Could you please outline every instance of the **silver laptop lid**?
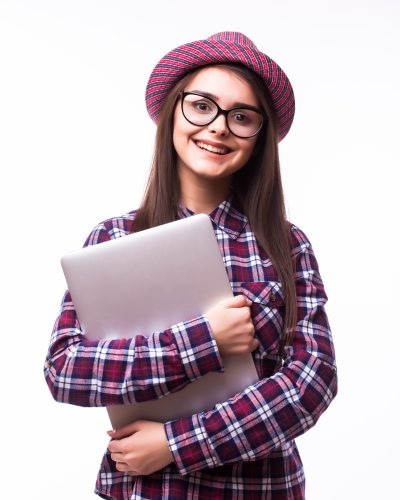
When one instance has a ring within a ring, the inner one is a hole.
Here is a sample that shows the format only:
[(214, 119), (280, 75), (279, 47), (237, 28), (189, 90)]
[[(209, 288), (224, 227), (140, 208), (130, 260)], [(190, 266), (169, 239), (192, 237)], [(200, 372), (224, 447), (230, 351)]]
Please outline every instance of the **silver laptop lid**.
[(86, 336), (93, 339), (124, 337), (129, 338), (139, 334), (147, 335), (168, 328), (177, 322), (189, 320), (203, 314), (219, 301), (232, 296), (231, 288), (215, 236), (210, 218), (203, 213), (69, 253), (62, 258), (61, 262), (82, 329)]

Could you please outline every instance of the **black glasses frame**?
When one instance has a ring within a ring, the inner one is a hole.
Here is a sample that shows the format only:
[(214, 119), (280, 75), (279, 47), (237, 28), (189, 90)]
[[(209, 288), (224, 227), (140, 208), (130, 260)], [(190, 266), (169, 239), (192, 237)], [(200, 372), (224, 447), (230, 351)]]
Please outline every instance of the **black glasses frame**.
[[(247, 139), (256, 136), (260, 131), (267, 120), (267, 116), (262, 112), (250, 106), (240, 106), (229, 109), (223, 109), (211, 98), (206, 95), (200, 93), (194, 92), (189, 92), (183, 91), (178, 94), (181, 100), (181, 107), (182, 113), (186, 120), (193, 125), (200, 127), (209, 125), (219, 117), (222, 114), (225, 118), (227, 126), (230, 132), (237, 137)], [(210, 121), (203, 124), (199, 125), (189, 120), (185, 114), (183, 106), (184, 98), (188, 95), (194, 95), (205, 98), (210, 101), (215, 105), (217, 109), (217, 113)], [(237, 134), (232, 131), (229, 125), (228, 116), (232, 111), (239, 110), (247, 110), (245, 109), (253, 111), (257, 113), (261, 116), (262, 120), (260, 126), (257, 131), (253, 134), (249, 136), (241, 136)]]

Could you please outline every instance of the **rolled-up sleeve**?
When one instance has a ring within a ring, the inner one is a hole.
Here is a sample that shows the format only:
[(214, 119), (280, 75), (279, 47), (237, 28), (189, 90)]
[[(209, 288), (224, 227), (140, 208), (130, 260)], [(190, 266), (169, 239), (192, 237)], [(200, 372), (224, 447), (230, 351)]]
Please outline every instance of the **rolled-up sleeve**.
[(295, 243), (292, 255), (295, 262), (295, 273), (298, 311), (297, 322), (284, 364), (279, 371), (249, 387), (224, 403), (216, 405), (212, 410), (166, 423), (165, 428), (170, 448), (179, 471), (184, 474), (239, 461), (251, 461), (266, 458), (272, 450), (302, 434), (312, 427), (327, 408), (337, 393), (337, 378), (334, 348), (330, 329), (324, 306), (327, 299), (313, 250), (306, 236), (293, 225), (293, 234)]
[[(107, 406), (152, 400), (181, 389), (192, 381), (210, 372), (224, 370), (216, 343), (206, 317), (200, 316), (189, 321), (179, 323), (164, 331), (156, 332), (149, 336), (137, 335), (133, 338), (92, 341), (86, 338), (81, 329), (70, 293), (67, 290), (62, 301), (61, 309), (54, 326), (44, 368), (45, 377), (52, 395), (57, 401), (84, 406)], [(84, 246), (101, 243), (113, 237), (103, 225), (99, 225), (91, 232)]]

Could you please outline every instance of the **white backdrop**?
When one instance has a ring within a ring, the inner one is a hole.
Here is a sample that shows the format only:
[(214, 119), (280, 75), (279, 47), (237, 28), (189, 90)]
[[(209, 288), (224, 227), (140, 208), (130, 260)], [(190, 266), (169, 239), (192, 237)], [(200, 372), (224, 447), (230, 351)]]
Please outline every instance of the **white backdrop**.
[(318, 425), (298, 440), (307, 475), (308, 500), (393, 499), (398, 495), (398, 386), (397, 382), (399, 342), (398, 299), (398, 195), (399, 37), (397, 33), (400, 5), (396, 0), (291, 0), (168, 2), (139, 2), (124, 0), (0, 0), (0, 156), (2, 233), (1, 256), (1, 298), (2, 336), (1, 377), (2, 411), (2, 498), (46, 500), (91, 499), (98, 466), (108, 440), (105, 431), (110, 427), (105, 410), (74, 407), (53, 402), (41, 373), (49, 338), (65, 286), (58, 258), (69, 250), (80, 247), (95, 223), (135, 208), (141, 197), (151, 157), (155, 129), (144, 106), (144, 89), (151, 69), (164, 54), (178, 45), (225, 30), (242, 31), (284, 68), (294, 87), (298, 107), (292, 129), (280, 148), (286, 196), (291, 220), (305, 231), (313, 243), (329, 298), (328, 311), (336, 345), (339, 374), (339, 394)]

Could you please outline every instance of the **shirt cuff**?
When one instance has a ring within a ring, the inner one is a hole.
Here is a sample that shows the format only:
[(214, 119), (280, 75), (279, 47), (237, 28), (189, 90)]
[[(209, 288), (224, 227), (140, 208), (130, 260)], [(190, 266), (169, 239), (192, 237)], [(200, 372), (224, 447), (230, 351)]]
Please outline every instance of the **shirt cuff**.
[(170, 328), (175, 337), (182, 364), (189, 380), (193, 381), (210, 372), (223, 371), (223, 363), (214, 337), (210, 326), (206, 317), (202, 315), (192, 320), (179, 323)]
[(189, 417), (185, 417), (174, 421), (166, 422), (164, 427), (168, 442), (168, 445), (180, 474), (184, 475), (208, 468), (213, 468), (222, 465), (209, 439), (201, 420), (202, 413)]

